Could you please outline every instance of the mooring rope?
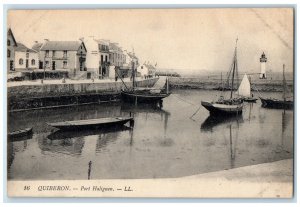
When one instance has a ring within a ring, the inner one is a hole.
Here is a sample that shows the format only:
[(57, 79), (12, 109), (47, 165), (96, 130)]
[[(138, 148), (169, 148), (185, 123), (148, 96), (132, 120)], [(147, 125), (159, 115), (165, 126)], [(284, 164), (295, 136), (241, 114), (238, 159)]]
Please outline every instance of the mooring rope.
[(256, 87), (255, 84), (252, 84), (254, 88), (258, 93), (260, 97), (262, 97), (261, 93), (259, 91)]
[(198, 106), (198, 104), (195, 104), (185, 100), (174, 94), (171, 95), (176, 97), (182, 101), (189, 104), (194, 106)]
[(195, 104), (185, 100), (174, 94), (171, 94), (176, 97), (182, 101), (189, 104), (193, 106), (199, 106), (198, 108), (189, 118), (193, 120), (192, 117), (196, 115), (200, 109), (202, 107), (200, 106), (198, 105), (200, 104)]
[(194, 112), (194, 114), (188, 118), (190, 118), (191, 119), (195, 114), (196, 116), (196, 113), (200, 110), (201, 106)]

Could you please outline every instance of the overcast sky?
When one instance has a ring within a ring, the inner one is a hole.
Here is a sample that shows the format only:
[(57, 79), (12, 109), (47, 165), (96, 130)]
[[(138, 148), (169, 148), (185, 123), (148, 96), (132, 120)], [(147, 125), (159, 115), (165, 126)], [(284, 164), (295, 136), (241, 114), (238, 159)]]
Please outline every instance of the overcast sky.
[(152, 10), (148, 9), (132, 10), (28, 10), (8, 11), (8, 26), (12, 28), (16, 40), (30, 47), (35, 40), (42, 42), (45, 38), (52, 40), (77, 40), (81, 37), (94, 36), (100, 39), (108, 39), (113, 42), (117, 42), (125, 49), (130, 50), (134, 47), (135, 52), (142, 62), (146, 61), (157, 62), (159, 68), (170, 68), (194, 71), (228, 71), (232, 58), (236, 39), (238, 35), (238, 63), (240, 71), (259, 72), (260, 68), (259, 57), (264, 50), (268, 59), (267, 70), (282, 71), (282, 64), (286, 64), (287, 70), (292, 71), (293, 63), (293, 9), (259, 9), (158, 9)]

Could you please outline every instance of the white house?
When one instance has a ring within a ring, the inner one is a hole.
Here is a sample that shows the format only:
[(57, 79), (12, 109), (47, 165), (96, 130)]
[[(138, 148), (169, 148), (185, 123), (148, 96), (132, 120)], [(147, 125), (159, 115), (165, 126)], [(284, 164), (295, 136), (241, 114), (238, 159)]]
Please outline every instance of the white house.
[(87, 50), (86, 57), (86, 66), (88, 71), (94, 71), (94, 75), (97, 76), (93, 78), (98, 78), (101, 73), (100, 57), (100, 53), (98, 43), (97, 39), (96, 41), (93, 36), (89, 36), (89, 37), (84, 39), (84, 42)]
[(141, 75), (141, 77), (145, 77), (148, 76), (152, 77), (155, 76), (156, 70), (156, 69), (153, 65), (144, 63), (145, 64), (143, 64), (139, 66), (138, 65), (137, 72), (139, 72)]
[(34, 50), (26, 47), (25, 45), (21, 43), (17, 43), (17, 47), (15, 49), (15, 68), (16, 70), (33, 69), (37, 69), (38, 67), (39, 60), (38, 56), (39, 56), (37, 51)]

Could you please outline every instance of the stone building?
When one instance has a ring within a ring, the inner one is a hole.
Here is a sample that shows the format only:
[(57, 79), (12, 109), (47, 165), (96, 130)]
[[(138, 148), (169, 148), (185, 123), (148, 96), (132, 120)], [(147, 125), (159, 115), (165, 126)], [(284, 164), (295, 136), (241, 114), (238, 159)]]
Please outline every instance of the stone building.
[(15, 48), (17, 47), (17, 43), (15, 39), (12, 31), (10, 27), (7, 32), (7, 72), (10, 72), (15, 71)]
[[(110, 78), (114, 78), (118, 76), (124, 77), (124, 71), (123, 66), (126, 62), (126, 57), (122, 49), (118, 44), (119, 43), (110, 43), (109, 46), (109, 50), (110, 52), (109, 57), (110, 65), (109, 76)], [(123, 74), (123, 76), (120, 75)], [(117, 71), (117, 75), (116, 73)]]
[(124, 52), (126, 58), (125, 59), (125, 64), (123, 64), (123, 68), (128, 70), (129, 68), (128, 75), (130, 78), (132, 75), (132, 70), (133, 68), (135, 69), (135, 73), (137, 76), (137, 69), (139, 66), (139, 60), (137, 56), (135, 55), (134, 51), (132, 52), (128, 52), (126, 49)]
[(65, 70), (69, 71), (69, 77), (78, 77), (82, 75), (86, 75), (85, 70), (86, 72), (86, 55), (87, 51), (85, 45), (82, 41), (53, 41), (45, 40), (45, 41), (40, 48), (39, 55), (40, 60), (39, 67), (40, 69), (57, 70), (57, 69), (61, 70)]
[(38, 52), (25, 46), (24, 44), (18, 42), (17, 45), (17, 47), (15, 49), (15, 70), (19, 71), (23, 71), (25, 69), (37, 69), (38, 67), (39, 60), (38, 57)]

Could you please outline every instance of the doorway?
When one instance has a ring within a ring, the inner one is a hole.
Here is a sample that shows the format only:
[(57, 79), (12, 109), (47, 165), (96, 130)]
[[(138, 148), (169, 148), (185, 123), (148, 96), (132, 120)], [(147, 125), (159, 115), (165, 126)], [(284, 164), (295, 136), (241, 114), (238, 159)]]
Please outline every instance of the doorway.
[(52, 61), (52, 70), (55, 70), (56, 69), (56, 65), (55, 61)]
[(39, 69), (43, 69), (43, 62), (41, 61), (39, 61)]

